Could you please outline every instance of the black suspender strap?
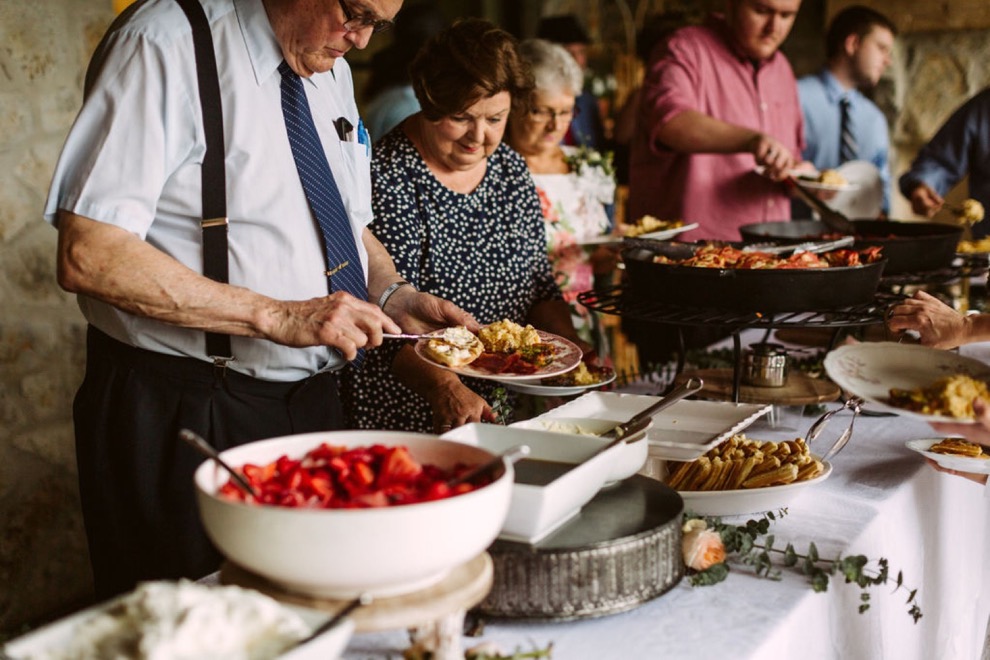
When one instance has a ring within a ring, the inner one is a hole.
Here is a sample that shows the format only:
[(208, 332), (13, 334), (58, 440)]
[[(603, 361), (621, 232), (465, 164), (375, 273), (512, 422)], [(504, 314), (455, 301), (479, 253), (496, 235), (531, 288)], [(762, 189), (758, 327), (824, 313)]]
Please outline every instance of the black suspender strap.
[[(204, 275), (218, 282), (228, 283), (228, 226), (224, 163), (225, 153), (222, 108), (216, 60), (209, 22), (199, 0), (176, 0), (186, 15), (192, 27), (206, 147), (202, 169), (202, 238)], [(230, 335), (207, 332), (206, 337), (206, 353), (216, 364), (223, 365), (233, 359)]]

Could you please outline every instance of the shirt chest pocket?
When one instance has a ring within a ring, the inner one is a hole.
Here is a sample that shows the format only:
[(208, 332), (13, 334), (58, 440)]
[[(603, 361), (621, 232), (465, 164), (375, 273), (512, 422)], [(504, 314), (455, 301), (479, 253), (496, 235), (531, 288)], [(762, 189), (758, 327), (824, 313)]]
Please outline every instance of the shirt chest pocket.
[(368, 224), (372, 220), (371, 199), (370, 164), (370, 147), (362, 143), (347, 141), (337, 141), (340, 157), (338, 161), (340, 167), (334, 167), (335, 178), (345, 206), (350, 217), (362, 225)]

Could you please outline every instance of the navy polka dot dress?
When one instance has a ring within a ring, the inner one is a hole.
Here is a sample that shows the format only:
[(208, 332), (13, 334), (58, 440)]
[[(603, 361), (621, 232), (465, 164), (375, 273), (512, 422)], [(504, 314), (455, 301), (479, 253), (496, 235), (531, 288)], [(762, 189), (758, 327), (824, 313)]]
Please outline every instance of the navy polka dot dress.
[[(400, 274), (419, 290), (453, 301), (484, 324), (507, 318), (523, 324), (533, 304), (562, 297), (553, 279), (547, 253), (543, 218), (535, 186), (521, 156), (502, 143), (488, 159), (486, 175), (471, 194), (456, 193), (437, 181), (403, 130), (397, 128), (375, 145), (372, 166), (373, 204), (375, 219), (370, 228), (393, 258)], [(360, 372), (347, 367), (342, 376), (342, 396), (350, 427), (433, 432), (432, 413), (426, 401), (397, 381), (388, 368), (399, 347), (398, 342), (388, 342), (380, 348), (370, 352)], [(494, 386), (490, 381), (463, 379), (466, 385), (489, 400)]]

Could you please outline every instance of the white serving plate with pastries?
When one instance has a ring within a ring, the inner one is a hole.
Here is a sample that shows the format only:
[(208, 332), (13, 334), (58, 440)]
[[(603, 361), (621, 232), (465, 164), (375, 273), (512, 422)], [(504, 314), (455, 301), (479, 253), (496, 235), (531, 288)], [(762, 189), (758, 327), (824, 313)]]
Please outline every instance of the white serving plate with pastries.
[[(574, 468), (543, 485), (513, 482), (510, 506), (498, 538), (527, 543), (537, 543), (576, 515), (586, 503), (590, 501), (606, 483), (614, 480), (625, 467), (618, 468), (620, 461), (626, 457), (626, 445), (619, 444), (586, 460), (606, 445), (609, 441), (590, 436), (566, 435), (540, 430), (475, 423), (462, 426), (443, 435), (442, 438), (477, 446), (496, 454), (518, 445), (525, 444), (531, 449), (527, 459), (576, 464)], [(517, 463), (517, 471), (522, 469), (521, 463)]]
[(677, 491), (683, 500), (685, 512), (701, 515), (724, 516), (758, 514), (787, 507), (811, 487), (827, 479), (832, 471), (832, 465), (825, 460), (821, 474), (811, 479), (781, 485), (758, 488), (715, 491)]

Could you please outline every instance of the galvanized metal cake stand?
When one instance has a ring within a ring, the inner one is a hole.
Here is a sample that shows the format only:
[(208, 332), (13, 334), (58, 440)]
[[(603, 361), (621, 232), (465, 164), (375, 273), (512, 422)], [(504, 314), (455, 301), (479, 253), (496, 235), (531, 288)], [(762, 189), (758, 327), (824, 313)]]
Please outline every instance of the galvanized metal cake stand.
[(492, 589), (476, 611), (489, 617), (566, 620), (596, 617), (629, 610), (668, 591), (680, 581), (684, 573), (681, 548), (683, 501), (676, 491), (653, 479), (637, 475), (602, 491), (562, 528), (534, 545), (498, 539), (488, 550), (495, 564)]

